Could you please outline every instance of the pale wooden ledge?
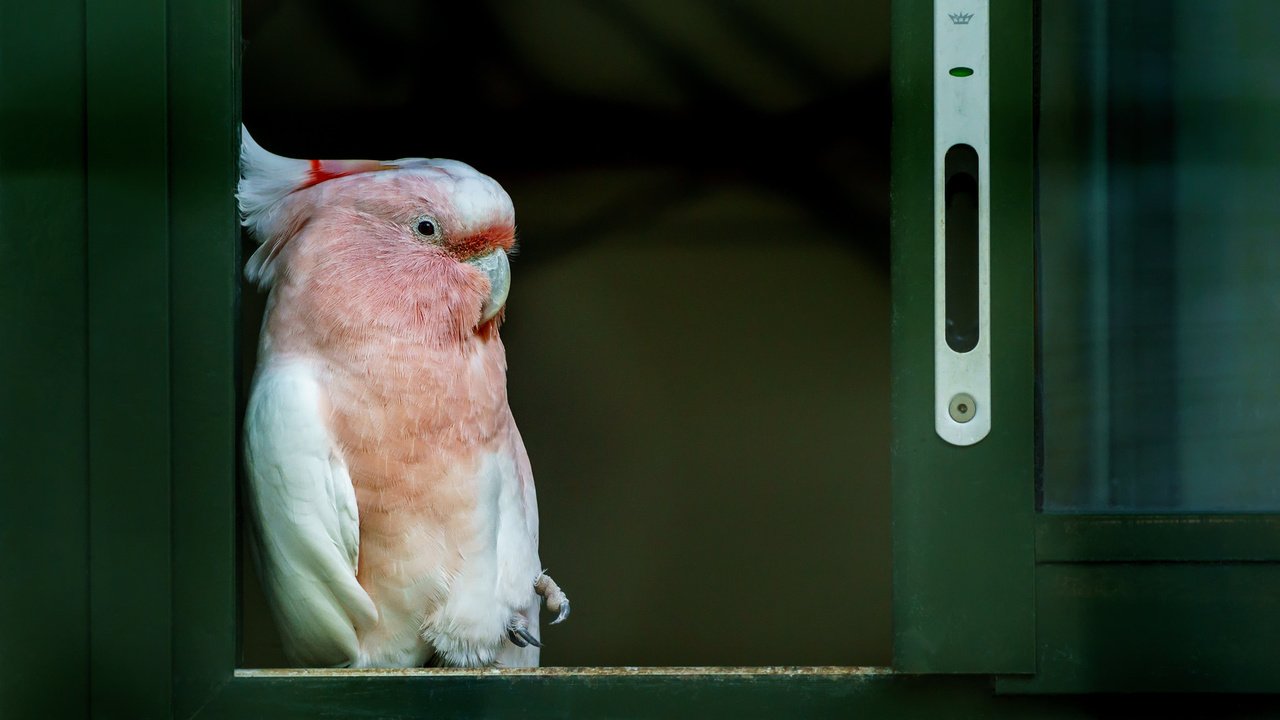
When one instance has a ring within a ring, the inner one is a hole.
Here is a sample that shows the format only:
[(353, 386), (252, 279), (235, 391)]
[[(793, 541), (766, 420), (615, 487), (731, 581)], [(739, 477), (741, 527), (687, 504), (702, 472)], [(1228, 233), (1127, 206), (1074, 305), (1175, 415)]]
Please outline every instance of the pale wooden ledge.
[(524, 676), (547, 677), (576, 677), (685, 676), (825, 676), (832, 677), (881, 676), (894, 674), (891, 668), (874, 666), (758, 666), (746, 667), (718, 666), (694, 666), (690, 667), (563, 667), (488, 669), (446, 668), (379, 669), (323, 669), (301, 668), (277, 669), (235, 669), (235, 678), (281, 678), (348, 677), (501, 677)]

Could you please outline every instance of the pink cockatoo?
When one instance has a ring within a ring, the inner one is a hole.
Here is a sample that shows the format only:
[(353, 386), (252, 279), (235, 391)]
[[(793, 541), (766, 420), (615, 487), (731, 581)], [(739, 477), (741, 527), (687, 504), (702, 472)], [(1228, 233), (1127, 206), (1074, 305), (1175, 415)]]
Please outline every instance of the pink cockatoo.
[(407, 158), (391, 162), (303, 160), (275, 156), (243, 132), (238, 198), (244, 224), (261, 245), (246, 264), (246, 277), (270, 291), (244, 430), (252, 545), (264, 588), (291, 661), (306, 666), (392, 667), (443, 666), (537, 666), (539, 657), (538, 614), (543, 600), (559, 623), (569, 613), (569, 601), (540, 566), (535, 490), (527, 454), (507, 403), (505, 351), (497, 333), (509, 287), (507, 252), (514, 245), (514, 205), (498, 183), (459, 161)]

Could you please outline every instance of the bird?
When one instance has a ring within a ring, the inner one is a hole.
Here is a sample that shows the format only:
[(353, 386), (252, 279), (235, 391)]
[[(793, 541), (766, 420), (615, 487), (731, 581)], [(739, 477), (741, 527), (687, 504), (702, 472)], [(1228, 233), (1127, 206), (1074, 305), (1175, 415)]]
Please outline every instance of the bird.
[(569, 599), (541, 565), (536, 492), (528, 456), (507, 401), (505, 351), (499, 335), (510, 285), (509, 255), (515, 243), (514, 203), (497, 181), (456, 160), (412, 158), (391, 161), (294, 159), (267, 152), (242, 126), (238, 203), (242, 223), (258, 246), (244, 266), (246, 279), (268, 293), (255, 370), (244, 416), (243, 441), (249, 548), (290, 663), (308, 667), (532, 667), (540, 663), (539, 612), (544, 604), (558, 624), (569, 615)]

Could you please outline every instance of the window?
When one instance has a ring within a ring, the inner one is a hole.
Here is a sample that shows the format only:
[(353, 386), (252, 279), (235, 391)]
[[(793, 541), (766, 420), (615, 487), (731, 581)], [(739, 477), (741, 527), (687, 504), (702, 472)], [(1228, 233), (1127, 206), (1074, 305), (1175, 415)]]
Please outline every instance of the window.
[(1280, 19), (1273, 4), (1256, 2), (1119, 4), (1073, 2), (1047, 4), (1043, 19), (1040, 148), (1042, 346), (1045, 420), (1044, 506), (1051, 511), (1273, 512), (1280, 507), (1279, 385), (1275, 380), (1280, 255), (1274, 241), (1280, 218), (1266, 191), (1280, 159), (1270, 128), (1277, 119), (1278, 99), (1269, 78), (1280, 59), (1263, 31)]
[[(893, 4), (892, 453), (893, 667), (545, 668), (535, 671), (398, 673), (248, 669), (253, 630), (269, 631), (241, 600), (235, 485), (242, 310), (252, 319), (252, 298), (240, 296), (234, 205), (242, 43), (237, 3), (166, 7), (104, 2), (41, 5), (0, 0), (0, 270), (3, 486), (0, 559), (9, 582), (0, 634), (9, 641), (0, 680), (0, 716), (308, 717), (316, 714), (803, 717), (859, 715), (892, 717), (1082, 715), (1111, 710), (1177, 715), (1275, 714), (1272, 697), (1078, 698), (1101, 690), (1273, 693), (1280, 634), (1280, 527), (1273, 484), (1271, 353), (1275, 278), (1271, 68), (1276, 55), (1266, 38), (1276, 13), (1270, 2), (973, 2), (897, 0)], [(935, 385), (935, 193), (934, 91), (940, 81), (976, 79), (988, 67), (990, 142), (963, 170), (989, 182), (989, 319), (991, 431), (976, 444), (954, 444), (937, 434)], [(536, 307), (536, 291), (572, 274), (528, 239), (526, 319), (511, 318), (512, 388), (525, 383), (517, 419), (563, 411), (514, 360), (529, 362), (565, 303)], [(989, 60), (937, 70), (932, 50), (941, 23), (990, 29)], [(804, 250), (850, 272), (876, 254), (834, 231)], [(701, 632), (752, 633), (794, 608), (769, 604)], [(565, 502), (544, 475), (569, 472), (570, 455), (543, 439), (545, 512)], [(587, 248), (598, 271), (637, 247), (615, 237), (616, 246)], [(711, 203), (675, 216), (692, 228), (739, 205)], [(841, 386), (849, 408), (814, 401), (827, 419), (866, 408), (853, 385)], [(558, 197), (569, 182), (538, 188), (538, 175), (512, 174), (511, 188)], [(797, 538), (839, 532), (802, 526), (811, 508), (798, 503), (786, 517)], [(764, 202), (738, 232), (792, 216)], [(601, 274), (608, 282), (666, 279), (652, 256), (643, 274)], [(761, 472), (733, 454), (759, 437), (717, 447), (739, 473)], [(735, 279), (761, 270), (753, 249), (734, 261)], [(804, 398), (813, 378), (760, 390)], [(771, 628), (754, 647), (763, 662), (785, 634)], [(291, 136), (281, 114), (262, 139), (323, 141)], [(627, 631), (673, 632), (671, 618), (658, 616)], [(547, 662), (604, 662), (606, 647), (588, 652)], [(596, 3), (613, 16), (641, 13), (640, 4)], [(716, 328), (747, 348), (760, 341), (738, 327)], [(743, 529), (740, 518), (719, 517), (704, 532)], [(529, 232), (565, 221), (533, 210)], [(848, 358), (848, 337), (834, 344), (826, 363)], [(702, 394), (751, 385), (737, 374)], [(822, 288), (819, 300), (852, 297), (852, 288)], [(841, 145), (822, 157), (837, 165), (849, 161)], [(696, 382), (713, 377), (697, 368), (681, 368)], [(627, 322), (653, 322), (644, 305)], [(781, 46), (762, 43), (746, 55), (767, 54)], [(687, 2), (682, 13), (720, 12)], [(574, 609), (601, 613), (599, 599)], [(403, 147), (391, 131), (376, 141)]]
[[(593, 666), (888, 665), (890, 661), (888, 307), (887, 2), (853, 9), (815, 0), (790, 4), (648, 3), (418, 3), (340, 8), (325, 3), (245, 1), (242, 118), (266, 149), (289, 156), (398, 158), (409, 154), (457, 158), (496, 178), (513, 195), (520, 238), (503, 336), (511, 404), (531, 458), (538, 489), (543, 563), (574, 600), (574, 619), (545, 631), (544, 665)], [(278, 668), (283, 661), (247, 556), (243, 565), (243, 668)], [(246, 284), (242, 296), (242, 382), (251, 380), (262, 296)], [(296, 52), (298, 46), (326, 48), (320, 55)]]
[[(895, 523), (896, 667), (920, 671), (998, 673), (1001, 693), (1192, 690), (1272, 691), (1275, 637), (1271, 615), (1277, 590), (1274, 456), (1269, 434), (1274, 381), (1265, 359), (1276, 335), (1270, 327), (1272, 204), (1251, 199), (1277, 174), (1267, 127), (1271, 47), (1256, 38), (1273, 10), (1267, 3), (1159, 3), (1044, 2), (1037, 11), (992, 3), (990, 61), (991, 432), (978, 445), (954, 446), (931, 431), (932, 317), (930, 219), (931, 123), (921, 106), (931, 98), (931, 83), (969, 82), (930, 66), (925, 52), (896, 47), (895, 146)], [(931, 18), (924, 4), (899, 7), (897, 37), (931, 22), (961, 25), (963, 18)]]

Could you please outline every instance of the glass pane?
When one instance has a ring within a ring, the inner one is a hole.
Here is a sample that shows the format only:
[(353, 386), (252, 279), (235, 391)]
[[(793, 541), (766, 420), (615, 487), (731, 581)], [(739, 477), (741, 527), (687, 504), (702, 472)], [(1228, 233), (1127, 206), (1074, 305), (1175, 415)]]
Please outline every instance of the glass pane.
[(1280, 154), (1280, 47), (1273, 36), (1280, 23), (1280, 3), (1272, 1), (1054, 0), (1042, 4), (1039, 125), (1040, 367), (1042, 381), (1043, 507), (1052, 511), (1271, 511), (1280, 508)]

